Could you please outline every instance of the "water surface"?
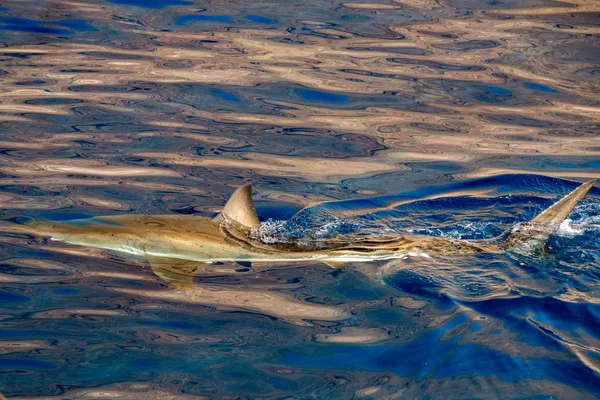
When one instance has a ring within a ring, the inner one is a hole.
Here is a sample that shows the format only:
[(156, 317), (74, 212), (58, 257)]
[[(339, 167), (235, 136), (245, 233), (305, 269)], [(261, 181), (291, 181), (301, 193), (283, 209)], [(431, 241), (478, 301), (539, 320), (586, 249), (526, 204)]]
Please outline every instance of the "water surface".
[(265, 222), (257, 234), (272, 240), (322, 240), (340, 236), (364, 238), (404, 231), (467, 240), (491, 240), (532, 217), (584, 180), (600, 177), (600, 92), (599, 5), (583, 0), (470, 1), (323, 1), (197, 2), (189, 0), (20, 2), (8, 0), (0, 11), (0, 393), (17, 398), (303, 398), (541, 398), (584, 399), (600, 397), (600, 192), (596, 187), (549, 242), (553, 254), (542, 259), (488, 254), (458, 258), (411, 255), (401, 260), (348, 265), (338, 271), (318, 263), (217, 265), (195, 280), (196, 288), (178, 293), (152, 274), (145, 260), (53, 242), (12, 232), (7, 225), (37, 219), (62, 221), (127, 213), (215, 215), (236, 187), (253, 182), (259, 215)]

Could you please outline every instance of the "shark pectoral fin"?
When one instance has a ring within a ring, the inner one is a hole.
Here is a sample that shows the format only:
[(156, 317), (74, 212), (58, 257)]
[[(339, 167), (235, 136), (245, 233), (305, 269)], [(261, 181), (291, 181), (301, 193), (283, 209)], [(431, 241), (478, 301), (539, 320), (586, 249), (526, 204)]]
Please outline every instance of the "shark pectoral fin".
[(321, 261), (330, 267), (334, 269), (339, 269), (345, 266), (346, 263), (341, 261), (333, 261), (328, 260), (324, 261)]
[(165, 281), (176, 286), (187, 285), (192, 285), (194, 277), (198, 271), (202, 269), (207, 263), (171, 258), (148, 255), (146, 257), (154, 274)]

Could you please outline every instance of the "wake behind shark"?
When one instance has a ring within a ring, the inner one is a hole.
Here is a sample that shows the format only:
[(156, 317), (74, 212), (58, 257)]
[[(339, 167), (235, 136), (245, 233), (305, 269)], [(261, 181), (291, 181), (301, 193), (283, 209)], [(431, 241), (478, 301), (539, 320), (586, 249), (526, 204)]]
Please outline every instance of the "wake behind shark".
[(71, 244), (103, 249), (145, 257), (156, 275), (170, 282), (192, 282), (194, 275), (201, 273), (208, 263), (223, 262), (253, 263), (266, 262), (321, 261), (336, 269), (349, 262), (366, 262), (401, 258), (413, 253), (455, 256), (489, 252), (495, 253), (509, 251), (529, 255), (542, 255), (546, 250), (546, 243), (551, 234), (557, 230), (579, 201), (583, 200), (596, 181), (592, 180), (583, 184), (530, 221), (515, 228), (504, 240), (468, 241), (421, 235), (403, 234), (380, 240), (367, 240), (353, 241), (332, 239), (325, 241), (318, 247), (299, 243), (266, 243), (254, 237), (250, 232), (261, 225), (253, 204), (251, 185), (242, 186), (234, 192), (219, 215), (213, 219), (197, 216), (163, 215), (135, 215), (109, 216), (84, 220), (73, 220), (68, 223), (40, 221), (16, 226), (19, 230)]

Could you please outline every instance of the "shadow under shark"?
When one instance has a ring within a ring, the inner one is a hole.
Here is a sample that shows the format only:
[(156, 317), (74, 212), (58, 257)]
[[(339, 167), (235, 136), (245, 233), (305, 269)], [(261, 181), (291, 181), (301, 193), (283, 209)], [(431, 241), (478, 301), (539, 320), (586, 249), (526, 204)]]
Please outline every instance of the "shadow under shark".
[(73, 220), (68, 223), (41, 221), (15, 226), (19, 230), (71, 244), (103, 249), (145, 257), (156, 275), (170, 283), (191, 284), (195, 274), (201, 274), (207, 263), (222, 262), (268, 262), (321, 261), (336, 269), (348, 262), (366, 262), (402, 258), (411, 253), (424, 253), (430, 255), (467, 255), (484, 252), (496, 253), (510, 251), (526, 255), (542, 255), (547, 252), (546, 242), (551, 234), (557, 230), (579, 201), (583, 200), (596, 181), (592, 180), (583, 184), (525, 224), (519, 225), (506, 237), (482, 241), (468, 241), (421, 235), (403, 234), (392, 238), (354, 241), (330, 239), (316, 247), (299, 243), (267, 243), (254, 238), (251, 232), (261, 224), (255, 210), (251, 195), (252, 191), (251, 185), (242, 186), (234, 192), (219, 215), (213, 219), (199, 216), (164, 215), (135, 215), (109, 216), (84, 220)]

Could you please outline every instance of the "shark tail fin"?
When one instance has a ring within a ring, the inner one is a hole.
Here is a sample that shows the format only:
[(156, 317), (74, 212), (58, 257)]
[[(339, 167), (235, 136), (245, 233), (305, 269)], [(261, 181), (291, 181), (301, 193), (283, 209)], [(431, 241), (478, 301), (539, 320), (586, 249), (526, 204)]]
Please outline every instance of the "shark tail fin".
[(217, 220), (221, 220), (225, 219), (230, 220), (249, 228), (255, 228), (260, 226), (260, 221), (256, 213), (255, 207), (252, 198), (252, 186), (249, 184), (239, 187), (230, 197), (222, 211), (215, 219)]
[(546, 253), (546, 243), (551, 234), (556, 231), (571, 212), (580, 201), (584, 200), (590, 190), (594, 185), (597, 180), (591, 180), (581, 185), (566, 196), (549, 207), (530, 221), (522, 225), (508, 236), (504, 242), (504, 247), (515, 252), (527, 255)]

